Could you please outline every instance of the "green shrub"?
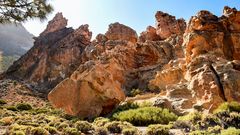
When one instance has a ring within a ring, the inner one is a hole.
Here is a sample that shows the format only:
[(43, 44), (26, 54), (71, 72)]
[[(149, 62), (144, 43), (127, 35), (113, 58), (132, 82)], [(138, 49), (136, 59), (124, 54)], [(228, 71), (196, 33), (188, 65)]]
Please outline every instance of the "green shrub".
[(130, 92), (130, 96), (134, 97), (135, 96), (140, 94), (144, 91), (142, 91), (139, 89), (132, 89)]
[(18, 109), (14, 106), (9, 106), (5, 108), (8, 110), (13, 111), (18, 111)]
[(240, 135), (240, 129), (236, 129), (236, 128), (231, 127), (227, 129), (221, 131), (221, 135)]
[(236, 112), (240, 112), (240, 103), (234, 101), (232, 102), (229, 103), (229, 102), (222, 103), (217, 109), (212, 112), (215, 114), (223, 111)]
[(207, 131), (203, 131), (197, 130), (196, 131), (192, 131), (189, 135), (214, 135), (216, 134), (211, 134), (211, 133)]
[(12, 135), (25, 135), (24, 131), (13, 131), (14, 132), (10, 134)]
[(147, 128), (146, 135), (169, 135), (170, 126), (169, 125), (165, 125), (158, 124), (154, 125), (149, 125)]
[(192, 112), (186, 115), (182, 116), (177, 119), (180, 121), (189, 121), (195, 124), (196, 123), (202, 119), (202, 113), (195, 111), (196, 112)]
[(102, 127), (96, 127), (95, 130), (95, 134), (98, 135), (109, 135), (109, 133), (107, 129), (108, 128)]
[(16, 108), (21, 111), (27, 110), (31, 110), (32, 108), (33, 107), (29, 104), (25, 103), (20, 103), (16, 105)]
[(76, 128), (83, 133), (88, 133), (90, 131), (94, 130), (94, 129), (91, 123), (90, 123), (86, 121), (77, 121), (75, 124), (75, 128)]
[(190, 129), (191, 131), (194, 127), (194, 125), (189, 121), (183, 121), (177, 120), (179, 121), (174, 122), (173, 127), (175, 129), (182, 129), (186, 132), (190, 132)]
[(110, 133), (121, 133), (124, 128), (128, 128), (133, 127), (133, 125), (127, 122), (115, 121), (111, 121), (113, 122), (110, 122), (106, 124), (105, 125), (105, 126)]
[(140, 108), (138, 107), (140, 106), (136, 103), (129, 101), (127, 102), (125, 102), (119, 105), (113, 112), (113, 114), (119, 112), (120, 112), (127, 110)]
[(49, 133), (46, 129), (39, 127), (35, 127), (37, 128), (32, 128), (31, 133), (31, 134), (36, 135), (48, 135)]
[(167, 124), (171, 121), (175, 121), (177, 118), (177, 116), (173, 113), (168, 110), (169, 109), (164, 109), (156, 107), (143, 107), (145, 108), (132, 109), (125, 111), (120, 112), (113, 115), (113, 118), (117, 120), (130, 122), (131, 123), (136, 126), (143, 126), (153, 124)]
[(0, 105), (8, 104), (7, 103), (5, 100), (1, 99), (0, 100)]
[(102, 127), (107, 123), (111, 121), (107, 118), (99, 117), (95, 119), (93, 123), (95, 125), (99, 127)]
[(56, 125), (55, 126), (57, 129), (61, 131), (65, 128), (69, 127), (69, 126), (66, 122), (62, 122), (62, 123), (59, 124), (59, 123)]
[(64, 131), (64, 135), (81, 135), (81, 131), (80, 133), (76, 128), (72, 128), (68, 127), (69, 128), (65, 128)]
[(59, 134), (56, 128), (54, 127), (48, 126), (43, 127), (51, 134)]
[(125, 135), (139, 135), (137, 128), (136, 128), (130, 127), (132, 128), (125, 128), (122, 130), (122, 134)]
[(213, 127), (208, 127), (207, 131), (209, 131), (211, 133), (215, 134), (219, 134), (223, 128), (220, 126), (215, 126)]

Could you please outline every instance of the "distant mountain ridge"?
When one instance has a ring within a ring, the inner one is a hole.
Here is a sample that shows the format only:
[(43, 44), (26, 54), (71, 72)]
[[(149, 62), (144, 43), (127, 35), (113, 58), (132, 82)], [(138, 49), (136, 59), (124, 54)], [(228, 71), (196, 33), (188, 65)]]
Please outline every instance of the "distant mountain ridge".
[(26, 30), (22, 24), (0, 24), (0, 50), (2, 51), (4, 56), (20, 56), (22, 55), (33, 46), (34, 39), (33, 41), (33, 39), (34, 35), (30, 33)]

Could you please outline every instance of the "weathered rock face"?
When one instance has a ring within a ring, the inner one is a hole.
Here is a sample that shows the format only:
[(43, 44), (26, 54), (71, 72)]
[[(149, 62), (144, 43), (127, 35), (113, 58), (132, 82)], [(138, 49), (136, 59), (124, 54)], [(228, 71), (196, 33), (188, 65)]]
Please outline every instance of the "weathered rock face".
[(119, 23), (112, 23), (114, 24), (110, 24), (109, 28), (105, 35), (106, 35), (106, 37), (110, 40), (124, 40), (129, 41), (134, 43), (136, 42), (138, 37), (137, 38), (137, 34), (136, 31), (127, 26), (124, 25)]
[[(157, 27), (148, 27), (146, 31), (138, 38), (136, 32), (127, 26), (117, 23), (111, 24), (106, 34), (100, 34), (91, 42), (91, 32), (89, 32), (87, 25), (82, 25), (77, 29), (65, 28), (65, 19), (59, 15), (51, 21), (47, 29), (41, 36), (36, 39), (34, 47), (24, 56), (13, 65), (6, 73), (9, 77), (20, 79), (40, 88), (54, 89), (48, 95), (49, 100), (56, 108), (63, 108), (68, 114), (75, 115), (82, 117), (93, 117), (108, 113), (122, 101), (124, 101), (126, 95), (133, 89), (146, 90), (143, 92), (158, 91), (162, 92), (156, 97), (154, 97), (156, 106), (166, 107), (177, 113), (181, 114), (190, 111), (194, 109), (212, 111), (221, 103), (227, 101), (240, 101), (240, 51), (240, 34), (239, 11), (225, 6), (223, 17), (218, 17), (207, 11), (201, 11), (189, 21), (185, 34), (186, 23), (182, 20), (177, 20), (172, 16), (162, 12), (157, 12), (156, 17), (157, 23)], [(59, 25), (50, 26), (55, 23)]]
[(163, 12), (159, 11), (158, 11), (155, 16), (157, 21), (156, 23), (157, 35), (159, 35), (161, 39), (165, 39), (169, 37), (173, 34), (182, 35), (184, 33), (186, 26), (186, 24), (184, 20), (182, 19), (177, 19), (177, 21), (175, 17)]
[(161, 40), (160, 36), (158, 36), (155, 28), (151, 26), (148, 26), (146, 30), (147, 31), (142, 32), (140, 35), (139, 40), (140, 42), (151, 41), (156, 41)]
[(238, 41), (239, 37), (239, 32), (238, 28), (240, 25), (237, 21), (239, 11), (226, 7), (224, 9), (224, 16), (219, 18), (208, 11), (200, 11), (196, 16), (192, 17), (189, 23), (185, 34), (184, 35), (184, 41), (183, 45), (185, 49), (186, 64), (178, 62), (166, 65), (164, 69), (158, 72), (155, 78), (150, 81), (150, 86), (154, 88), (158, 88), (166, 92), (165, 96), (159, 97), (156, 101), (156, 105), (164, 105), (173, 110), (179, 113), (183, 113), (193, 108), (200, 110), (205, 110), (212, 111), (218, 107), (218, 105), (226, 101), (239, 101), (239, 95), (240, 91), (239, 84), (239, 48), (240, 42)]
[[(140, 42), (136, 43), (121, 35), (123, 33), (122, 30), (113, 30), (113, 25), (110, 25), (107, 35), (99, 34), (91, 44), (85, 48), (83, 58), (85, 62), (72, 74), (70, 78), (66, 79), (55, 87), (49, 94), (48, 98), (55, 107), (62, 108), (69, 114), (85, 117), (99, 116), (101, 114), (108, 113), (118, 104), (125, 99), (125, 94), (129, 92), (132, 88), (136, 88), (147, 89), (149, 80), (154, 77), (155, 71), (159, 70), (162, 66), (170, 61), (174, 56), (174, 45), (163, 41), (148, 41), (144, 43)], [(113, 31), (114, 35), (120, 35), (117, 38), (109, 36), (110, 31)], [(67, 95), (66, 101), (61, 99)]]
[(43, 36), (49, 33), (56, 32), (54, 31), (60, 30), (64, 28), (66, 28), (67, 24), (67, 19), (63, 17), (62, 13), (57, 13), (53, 19), (54, 20), (49, 21), (49, 22), (46, 29), (39, 35), (42, 36)]
[[(57, 14), (54, 19), (50, 23), (45, 31), (35, 40), (34, 47), (17, 61), (7, 70), (6, 74), (8, 77), (18, 79), (30, 84), (39, 91), (47, 94), (48, 92), (64, 79), (68, 77), (77, 69), (81, 62), (81, 55), (85, 47), (90, 44), (91, 34), (88, 29), (88, 25), (81, 25), (78, 29), (74, 30), (70, 28), (66, 28), (66, 23), (65, 25), (66, 20), (61, 14)], [(55, 28), (51, 28), (52, 24), (53, 26)], [(55, 24), (60, 24), (58, 25), (54, 25)]]

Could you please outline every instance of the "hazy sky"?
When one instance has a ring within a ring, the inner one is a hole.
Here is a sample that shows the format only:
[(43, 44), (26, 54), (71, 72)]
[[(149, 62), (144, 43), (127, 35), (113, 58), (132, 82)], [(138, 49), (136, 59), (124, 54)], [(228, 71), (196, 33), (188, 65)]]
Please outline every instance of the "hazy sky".
[(128, 26), (134, 29), (139, 33), (144, 30), (149, 25), (155, 26), (155, 20), (154, 16), (157, 10), (166, 12), (179, 18), (183, 18), (187, 20), (193, 15), (195, 15), (198, 11), (203, 9), (208, 10), (219, 16), (222, 14), (222, 8), (226, 5), (240, 9), (240, 0), (50, 0), (54, 8), (54, 12), (48, 16), (48, 20), (41, 22), (38, 20), (30, 20), (24, 24), (28, 31), (32, 33), (36, 36), (45, 29), (48, 21), (52, 19), (56, 12), (63, 12), (63, 14), (68, 20), (68, 26), (71, 27), (76, 28), (83, 24), (90, 24), (90, 30), (93, 32), (94, 36), (100, 33), (105, 33), (107, 29), (109, 24), (115, 22), (119, 22)]

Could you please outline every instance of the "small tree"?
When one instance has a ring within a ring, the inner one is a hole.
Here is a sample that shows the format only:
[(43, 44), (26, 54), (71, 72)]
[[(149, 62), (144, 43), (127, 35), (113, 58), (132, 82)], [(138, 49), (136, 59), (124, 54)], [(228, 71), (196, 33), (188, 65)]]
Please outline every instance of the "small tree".
[(22, 22), (32, 18), (38, 18), (41, 20), (45, 19), (47, 15), (53, 11), (53, 9), (51, 5), (46, 2), (49, 0), (0, 0), (0, 23), (17, 22)]

